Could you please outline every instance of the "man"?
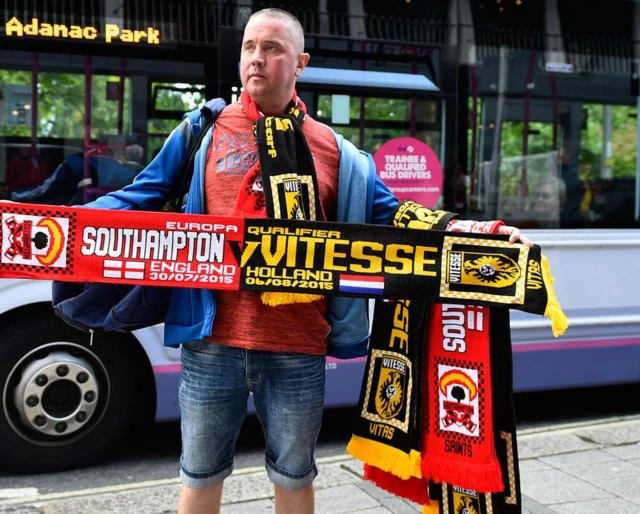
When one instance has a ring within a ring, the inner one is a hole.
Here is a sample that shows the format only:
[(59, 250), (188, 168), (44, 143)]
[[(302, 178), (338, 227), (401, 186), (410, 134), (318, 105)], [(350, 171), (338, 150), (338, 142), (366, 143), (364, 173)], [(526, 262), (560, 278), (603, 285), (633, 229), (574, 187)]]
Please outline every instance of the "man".
[[(364, 354), (368, 336), (367, 304), (364, 299), (336, 298), (272, 307), (263, 304), (258, 293), (217, 291), (174, 289), (165, 325), (165, 343), (183, 345), (180, 393), (183, 449), (179, 468), (183, 486), (179, 502), (179, 514), (219, 513), (224, 479), (232, 473), (234, 448), (246, 411), (249, 392), (253, 393), (257, 414), (266, 435), (266, 472), (274, 484), (276, 513), (306, 514), (314, 511), (313, 480), (317, 474), (314, 453), (323, 411), (326, 345), (334, 345), (336, 355), (346, 357)], [(295, 91), (295, 83), (311, 58), (305, 51), (302, 25), (290, 13), (277, 9), (266, 9), (254, 14), (247, 23), (242, 44), (240, 72), (244, 91), (238, 103), (226, 107), (217, 118), (213, 132), (205, 137), (197, 159), (186, 212), (253, 217), (266, 216), (254, 124), (262, 116), (283, 116), (291, 106), (305, 110)], [(302, 121), (302, 132), (312, 155), (320, 195), (315, 218), (345, 222), (386, 223), (399, 202), (372, 172), (372, 156), (358, 152), (355, 147), (307, 114)], [(157, 209), (172, 183), (192, 133), (188, 120), (174, 131), (157, 157), (131, 186), (97, 201), (92, 207)], [(530, 244), (516, 228), (501, 226), (500, 232)]]

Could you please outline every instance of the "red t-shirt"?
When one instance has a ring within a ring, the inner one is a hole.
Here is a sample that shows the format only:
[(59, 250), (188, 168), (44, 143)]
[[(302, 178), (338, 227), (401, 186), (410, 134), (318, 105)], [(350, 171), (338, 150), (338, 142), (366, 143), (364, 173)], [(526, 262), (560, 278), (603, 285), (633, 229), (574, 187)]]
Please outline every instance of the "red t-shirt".
[[(244, 291), (216, 291), (217, 306), (212, 334), (208, 339), (213, 342), (241, 348), (322, 355), (326, 354), (326, 338), (330, 329), (326, 316), (327, 306), (326, 299), (300, 304), (294, 304), (272, 307), (264, 305), (260, 299), (260, 293)], [(232, 215), (245, 173), (258, 161), (257, 144), (252, 128), (252, 122), (236, 102), (224, 109), (216, 121), (213, 141), (209, 148), (206, 162), (205, 191), (207, 214), (222, 216)], [(334, 220), (336, 211), (339, 161), (338, 149), (333, 134), (329, 128), (306, 115), (302, 128), (314, 161), (322, 211), (327, 220)]]

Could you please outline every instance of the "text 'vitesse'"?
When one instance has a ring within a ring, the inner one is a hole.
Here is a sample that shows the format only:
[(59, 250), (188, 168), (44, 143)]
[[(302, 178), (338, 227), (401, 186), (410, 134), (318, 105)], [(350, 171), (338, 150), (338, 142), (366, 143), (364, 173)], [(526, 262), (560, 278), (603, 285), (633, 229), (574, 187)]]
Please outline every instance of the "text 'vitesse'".
[(438, 272), (435, 256), (439, 253), (437, 247), (416, 246), (401, 244), (385, 244), (369, 241), (352, 241), (345, 239), (326, 239), (321, 237), (281, 235), (262, 235), (259, 240), (246, 241), (241, 263), (244, 268), (248, 263), (252, 265), (281, 266), (310, 269), (319, 267), (328, 271), (375, 274), (384, 273), (436, 277)]

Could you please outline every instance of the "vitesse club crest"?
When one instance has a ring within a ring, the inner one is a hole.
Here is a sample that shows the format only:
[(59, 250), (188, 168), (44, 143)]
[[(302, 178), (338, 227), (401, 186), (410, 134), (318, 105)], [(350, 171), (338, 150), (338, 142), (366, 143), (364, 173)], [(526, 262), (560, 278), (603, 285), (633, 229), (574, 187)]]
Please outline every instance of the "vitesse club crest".
[(460, 487), (443, 484), (443, 505), (442, 511), (446, 514), (487, 514), (493, 511), (492, 499), (490, 494), (485, 494), (479, 493), (473, 490), (465, 489)]
[(288, 179), (282, 182), (283, 195), (285, 200), (284, 203), (286, 207), (286, 218), (289, 219), (303, 220), (308, 219), (305, 213), (302, 199), (301, 184), (298, 179)]
[(301, 220), (315, 220), (316, 216), (315, 195), (314, 191), (313, 180), (311, 176), (300, 176), (296, 174), (285, 174), (271, 177), (271, 190), (274, 201), (274, 217), (279, 218)]
[[(453, 298), (462, 298), (513, 303), (513, 297), (522, 304), (524, 301), (528, 248), (523, 245), (514, 247), (503, 241), (492, 241), (492, 246), (487, 246), (485, 241), (478, 243), (471, 239), (463, 237), (445, 237), (443, 246), (447, 255), (442, 264), (442, 273), (441, 292), (442, 296)], [(481, 250), (478, 244), (484, 244)]]
[(67, 219), (40, 216), (20, 215), (9, 213), (2, 213), (2, 246), (0, 260), (3, 264), (27, 265), (47, 267), (66, 267), (66, 245), (69, 223)]
[(363, 406), (363, 417), (375, 422), (385, 422), (402, 429), (406, 432), (408, 428), (409, 418), (409, 403), (412, 386), (411, 363), (406, 357), (399, 353), (379, 350), (373, 350), (370, 363), (368, 380), (371, 385), (367, 391)]
[(458, 488), (454, 488), (453, 493), (453, 503), (454, 507), (453, 511), (457, 514), (480, 514), (480, 500), (477, 493), (474, 491), (466, 491)]

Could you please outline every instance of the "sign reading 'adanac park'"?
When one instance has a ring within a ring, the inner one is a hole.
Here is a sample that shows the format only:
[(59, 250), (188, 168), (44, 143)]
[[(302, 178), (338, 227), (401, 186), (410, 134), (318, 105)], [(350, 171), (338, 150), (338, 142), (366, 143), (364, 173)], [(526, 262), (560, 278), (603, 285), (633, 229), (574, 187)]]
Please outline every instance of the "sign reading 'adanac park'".
[(435, 206), (442, 193), (443, 177), (441, 165), (435, 152), (425, 143), (417, 139), (409, 137), (400, 137), (385, 142), (374, 155), (374, 159), (378, 175), (396, 196), (400, 200), (411, 200), (430, 208)]
[(118, 42), (134, 44), (157, 45), (161, 43), (160, 31), (153, 27), (146, 27), (140, 30), (122, 26), (112, 23), (106, 23), (103, 27), (74, 25), (70, 25), (58, 23), (48, 23), (36, 18), (24, 21), (15, 16), (5, 23), (5, 36), (20, 38), (44, 38), (92, 41), (96, 40), (108, 43)]

